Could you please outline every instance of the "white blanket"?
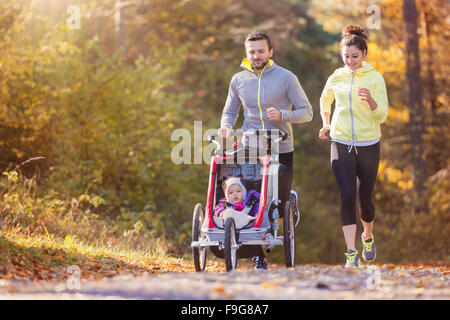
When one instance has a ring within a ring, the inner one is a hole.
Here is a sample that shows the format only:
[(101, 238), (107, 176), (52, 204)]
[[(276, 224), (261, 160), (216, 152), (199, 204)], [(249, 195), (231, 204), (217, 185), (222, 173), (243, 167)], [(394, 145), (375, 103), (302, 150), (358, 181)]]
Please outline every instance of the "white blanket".
[(247, 213), (237, 211), (233, 209), (229, 208), (228, 208), (223, 211), (221, 219), (220, 217), (218, 217), (214, 216), (214, 221), (217, 226), (223, 229), (225, 221), (230, 217), (231, 217), (233, 218), (235, 223), (236, 229), (240, 229), (247, 225), (250, 221), (254, 220), (257, 218), (246, 214)]

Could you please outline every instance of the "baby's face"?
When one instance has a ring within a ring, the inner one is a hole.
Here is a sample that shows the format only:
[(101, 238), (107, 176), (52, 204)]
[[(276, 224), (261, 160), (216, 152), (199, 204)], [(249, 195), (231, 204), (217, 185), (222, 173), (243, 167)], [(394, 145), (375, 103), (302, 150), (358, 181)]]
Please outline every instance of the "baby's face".
[(228, 201), (234, 204), (240, 203), (243, 202), (244, 198), (244, 193), (240, 185), (236, 184), (232, 185), (228, 188), (226, 197)]

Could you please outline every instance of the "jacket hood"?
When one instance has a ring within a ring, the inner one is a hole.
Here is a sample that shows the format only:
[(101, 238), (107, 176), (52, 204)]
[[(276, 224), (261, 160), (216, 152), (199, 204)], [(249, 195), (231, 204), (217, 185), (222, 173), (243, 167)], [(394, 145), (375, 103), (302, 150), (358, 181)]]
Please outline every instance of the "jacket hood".
[[(249, 58), (244, 58), (240, 66), (244, 69), (248, 70), (254, 73), (256, 73), (251, 63), (248, 59)], [(263, 74), (267, 73), (271, 71), (275, 68), (276, 64), (272, 59), (269, 59), (268, 64), (267, 62), (266, 66), (263, 71)]]
[(355, 70), (351, 70), (348, 66), (338, 69), (339, 73), (344, 74), (350, 74), (356, 71), (355, 75), (356, 74), (358, 76), (363, 76), (371, 72), (376, 71), (374, 67), (373, 67), (368, 63), (364, 61), (362, 63), (362, 67), (358, 68)]

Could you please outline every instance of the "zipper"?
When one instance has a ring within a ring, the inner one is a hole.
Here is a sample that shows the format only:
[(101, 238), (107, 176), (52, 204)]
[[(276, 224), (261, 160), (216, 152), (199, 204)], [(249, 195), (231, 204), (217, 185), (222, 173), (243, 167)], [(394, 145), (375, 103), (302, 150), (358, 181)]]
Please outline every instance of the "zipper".
[(352, 137), (352, 141), (350, 147), (349, 145), (348, 149), (349, 154), (354, 147), (355, 149), (356, 154), (358, 154), (357, 148), (356, 147), (356, 143), (357, 141), (356, 136), (354, 132), (354, 119), (352, 109), (352, 88), (354, 80), (354, 75), (355, 77), (356, 69), (353, 73), (352, 71), (352, 76), (349, 93), (349, 106), (351, 118)]
[(267, 64), (266, 64), (260, 74), (258, 74), (258, 105), (260, 112), (260, 117), (262, 124), (262, 128), (264, 131), (264, 123), (262, 109), (260, 103), (260, 88), (262, 76), (263, 73)]

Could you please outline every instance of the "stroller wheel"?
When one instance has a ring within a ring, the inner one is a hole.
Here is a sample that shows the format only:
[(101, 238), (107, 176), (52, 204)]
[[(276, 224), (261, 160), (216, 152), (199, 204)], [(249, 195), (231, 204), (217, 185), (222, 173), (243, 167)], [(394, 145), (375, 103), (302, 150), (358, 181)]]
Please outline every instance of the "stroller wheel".
[(234, 220), (231, 216), (226, 220), (225, 224), (224, 247), (224, 253), (226, 268), (226, 272), (233, 270), (237, 268), (237, 255), (236, 253), (238, 248), (237, 244), (236, 229)]
[(290, 196), (290, 200), (291, 204), (293, 206), (294, 220), (294, 224), (296, 228), (298, 224), (300, 219), (300, 212), (298, 206), (298, 196), (295, 190), (291, 190)]
[(295, 263), (295, 233), (294, 214), (294, 210), (292, 205), (288, 200), (285, 205), (284, 214), (284, 240), (285, 258), (286, 266), (287, 268), (294, 267)]
[[(204, 212), (202, 204), (198, 203), (195, 207), (193, 215), (192, 234), (192, 241), (198, 241), (200, 234), (200, 229), (203, 222), (204, 216)], [(193, 247), (192, 250), (193, 257), (195, 269), (198, 272), (204, 271), (206, 264), (206, 247), (200, 247), (202, 248)]]

